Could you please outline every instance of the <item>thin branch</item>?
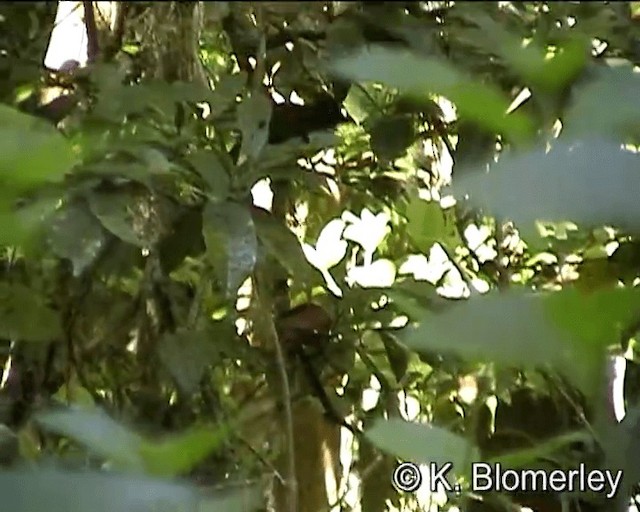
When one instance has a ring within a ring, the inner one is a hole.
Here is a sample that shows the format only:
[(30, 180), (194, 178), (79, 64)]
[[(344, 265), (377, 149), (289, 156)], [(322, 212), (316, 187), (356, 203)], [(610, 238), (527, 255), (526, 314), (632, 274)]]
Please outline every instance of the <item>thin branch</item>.
[(285, 418), (285, 425), (288, 445), (289, 485), (289, 510), (292, 512), (297, 512), (297, 503), (298, 493), (297, 476), (295, 458), (295, 446), (291, 391), (286, 368), (286, 363), (283, 349), (272, 319), (268, 323), (270, 332), (276, 352), (276, 356), (282, 389), (282, 394)]

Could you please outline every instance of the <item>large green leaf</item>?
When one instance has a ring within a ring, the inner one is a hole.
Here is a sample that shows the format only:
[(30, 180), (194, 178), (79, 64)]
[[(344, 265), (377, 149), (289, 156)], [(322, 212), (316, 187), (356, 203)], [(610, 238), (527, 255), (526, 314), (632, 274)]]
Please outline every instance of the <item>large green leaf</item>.
[(629, 65), (616, 67), (598, 66), (591, 70), (592, 78), (577, 86), (572, 94), (572, 101), (563, 121), (563, 136), (570, 137), (591, 136), (596, 135), (609, 137), (615, 135), (640, 134), (640, 106), (637, 100), (637, 92), (640, 87), (640, 75), (633, 70), (631, 63)]
[(640, 310), (640, 289), (635, 288), (621, 288), (603, 289), (590, 293), (585, 293), (573, 288), (564, 290), (562, 293), (552, 294), (546, 299), (546, 306), (550, 317), (554, 323), (576, 338), (582, 348), (588, 351), (603, 345), (614, 343), (618, 339), (622, 329), (638, 318)]
[(171, 477), (187, 473), (210, 455), (226, 441), (228, 433), (226, 428), (218, 428), (211, 426), (201, 426), (163, 440), (145, 440), (140, 447), (140, 453), (144, 461), (146, 472), (152, 475)]
[(61, 180), (68, 171), (78, 162), (69, 142), (51, 126), (42, 124), (39, 120), (21, 113), (5, 105), (0, 105), (0, 196), (6, 200), (10, 200), (29, 190), (47, 183)]
[(186, 330), (165, 335), (160, 342), (158, 348), (160, 359), (183, 391), (190, 394), (197, 391), (199, 382), (202, 378), (207, 367), (219, 361), (220, 357), (218, 346), (211, 333), (206, 331), (190, 331)]
[(253, 163), (258, 157), (267, 143), (269, 135), (269, 124), (272, 113), (272, 107), (271, 102), (267, 96), (259, 93), (254, 93), (242, 102), (238, 108), (238, 121), (239, 127), (242, 133), (242, 143), (239, 164), (247, 160)]
[(135, 199), (132, 195), (125, 190), (119, 191), (96, 191), (92, 193), (89, 202), (91, 210), (100, 221), (105, 228), (120, 239), (133, 245), (144, 247), (146, 242), (140, 232), (134, 228), (134, 224), (133, 203)]
[(228, 296), (234, 295), (239, 287), (253, 270), (257, 260), (257, 242), (255, 226), (249, 208), (239, 203), (229, 201), (225, 203), (208, 203), (203, 212), (203, 233), (207, 250), (207, 258), (223, 282), (224, 287)]
[(468, 358), (521, 367), (539, 367), (548, 364), (563, 372), (585, 391), (591, 394), (594, 385), (598, 385), (606, 348), (618, 339), (619, 331), (640, 307), (640, 290), (634, 288), (604, 291), (586, 295), (572, 289), (550, 294), (514, 292), (477, 296), (453, 305), (443, 312), (427, 314), (419, 325), (408, 330), (404, 336), (405, 343), (418, 351), (452, 353)]
[(123, 469), (143, 471), (144, 467), (144, 462), (140, 452), (142, 444), (142, 438), (137, 434), (112, 419), (99, 409), (81, 409), (77, 408), (43, 413), (37, 416), (38, 423), (47, 430), (70, 438), (84, 446), (94, 453), (109, 460), (118, 467)]
[(451, 210), (443, 210), (439, 203), (434, 201), (428, 202), (419, 198), (416, 193), (408, 202), (405, 207), (405, 213), (408, 222), (407, 227), (408, 234), (421, 252), (427, 253), (435, 243), (440, 243), (448, 248), (453, 249), (463, 244), (455, 220), (455, 213)]
[(15, 207), (15, 205), (10, 203), (4, 203), (0, 196), (0, 245), (20, 246), (24, 249), (30, 247), (30, 244), (37, 245), (43, 223), (56, 209), (58, 198), (53, 194), (48, 197), (44, 195), (32, 201), (29, 201), (19, 207)]
[(198, 512), (198, 496), (195, 490), (185, 486), (141, 476), (125, 475), (91, 472), (70, 472), (51, 469), (32, 471), (14, 471), (0, 473), (0, 492), (3, 510), (15, 512), (174, 512)]
[(105, 233), (100, 223), (83, 204), (70, 204), (64, 206), (55, 213), (48, 235), (48, 244), (57, 256), (70, 260), (72, 264), (74, 275), (78, 276), (95, 260), (100, 253), (106, 241)]
[(588, 45), (586, 41), (576, 36), (562, 44), (556, 49), (552, 58), (547, 58), (547, 49), (539, 46), (532, 42), (525, 45), (523, 38), (509, 31), (504, 25), (497, 22), (480, 8), (471, 10), (472, 14), (466, 18), (478, 27), (464, 30), (459, 34), (460, 40), (465, 40), (477, 47), (482, 48), (489, 54), (498, 54), (506, 64), (525, 80), (527, 84), (552, 92), (563, 88), (578, 75), (585, 65), (588, 57)]
[(330, 65), (334, 72), (344, 77), (357, 81), (366, 81), (381, 82), (402, 92), (427, 99), (429, 93), (443, 95), (455, 103), (461, 116), (472, 120), (489, 131), (501, 133), (511, 138), (520, 140), (530, 137), (533, 132), (533, 122), (518, 111), (507, 115), (510, 102), (496, 87), (481, 83), (457, 69), (445, 61), (422, 57), (409, 51), (373, 46), (359, 51), (347, 57), (337, 59)]
[(268, 212), (255, 209), (253, 214), (259, 240), (269, 254), (273, 256), (297, 281), (310, 285), (323, 284), (323, 279), (320, 273), (310, 265), (305, 256), (301, 245), (297, 238), (289, 229), (274, 218)]
[(557, 436), (531, 447), (513, 451), (499, 456), (494, 457), (491, 461), (492, 465), (498, 463), (505, 467), (512, 468), (525, 468), (543, 459), (551, 459), (558, 456), (560, 451), (569, 449), (572, 444), (581, 443), (586, 446), (593, 441), (593, 437), (591, 433), (585, 430), (579, 430)]
[(412, 461), (419, 464), (434, 463), (440, 466), (448, 462), (453, 463), (454, 470), (465, 471), (466, 464), (479, 460), (479, 451), (464, 438), (445, 429), (429, 425), (407, 422), (397, 418), (376, 422), (373, 427), (366, 432), (366, 436), (378, 447), (405, 460)]
[(569, 220), (588, 226), (612, 225), (634, 230), (640, 229), (640, 202), (637, 197), (640, 186), (640, 159), (636, 154), (621, 149), (620, 145), (603, 139), (572, 142), (556, 141), (548, 154), (543, 148), (524, 153), (509, 153), (502, 155), (487, 175), (483, 172), (464, 173), (454, 182), (454, 188), (460, 197), (468, 193), (472, 203), (486, 208), (488, 212), (502, 218), (510, 218), (525, 229), (530, 229), (534, 220), (549, 221)]
[(69, 438), (81, 444), (95, 454), (103, 457), (120, 469), (139, 471), (158, 476), (175, 476), (188, 472), (220, 446), (227, 436), (227, 427), (201, 426), (180, 434), (161, 439), (146, 439), (112, 419), (97, 408), (87, 409), (73, 408), (64, 410), (42, 413), (37, 416), (38, 423), (46, 429)]
[(218, 200), (225, 200), (229, 192), (230, 184), (229, 176), (221, 160), (221, 157), (212, 151), (199, 150), (189, 155), (188, 159), (191, 164), (199, 175), (203, 178), (209, 187), (209, 192), (214, 199)]

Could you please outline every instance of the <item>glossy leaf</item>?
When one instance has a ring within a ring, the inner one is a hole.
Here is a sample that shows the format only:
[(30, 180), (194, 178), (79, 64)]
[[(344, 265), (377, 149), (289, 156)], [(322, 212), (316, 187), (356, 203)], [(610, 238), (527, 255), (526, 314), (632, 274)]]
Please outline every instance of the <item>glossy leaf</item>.
[(58, 197), (44, 195), (44, 196), (26, 203), (18, 208), (12, 203), (4, 203), (0, 196), (0, 244), (8, 246), (21, 246), (24, 250), (39, 244), (42, 233), (43, 224), (55, 211), (58, 201)]
[(228, 296), (233, 295), (244, 281), (252, 272), (257, 260), (257, 242), (255, 226), (249, 210), (241, 204), (233, 202), (227, 202), (220, 204), (208, 203), (203, 214), (203, 233), (207, 249), (207, 256), (210, 262), (223, 280), (225, 289)]
[(225, 200), (229, 192), (230, 184), (230, 180), (225, 168), (219, 156), (214, 151), (198, 151), (189, 155), (188, 159), (191, 164), (208, 185), (210, 194), (217, 200)]
[(49, 246), (59, 257), (68, 259), (72, 263), (74, 275), (78, 276), (95, 260), (100, 253), (106, 241), (105, 233), (99, 221), (84, 207), (78, 204), (69, 204), (57, 211), (52, 221), (48, 236)]
[(269, 123), (271, 118), (272, 110), (271, 102), (267, 96), (258, 93), (252, 95), (243, 101), (238, 108), (238, 119), (239, 127), (242, 132), (242, 143), (239, 164), (246, 160), (254, 162), (258, 157), (267, 143), (269, 135)]

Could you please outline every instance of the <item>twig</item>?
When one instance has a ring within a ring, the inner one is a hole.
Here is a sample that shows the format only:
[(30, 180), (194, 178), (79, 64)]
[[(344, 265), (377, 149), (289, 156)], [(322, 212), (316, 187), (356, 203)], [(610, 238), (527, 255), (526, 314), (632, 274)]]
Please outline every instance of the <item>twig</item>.
[(295, 445), (293, 423), (293, 416), (291, 402), (291, 392), (286, 367), (284, 352), (273, 322), (271, 319), (268, 323), (270, 332), (276, 352), (276, 356), (282, 389), (282, 394), (285, 418), (285, 425), (287, 437), (288, 448), (289, 482), (289, 510), (292, 512), (297, 512), (297, 502), (298, 492), (297, 477), (295, 459)]
[(286, 481), (285, 480), (280, 473), (274, 466), (271, 462), (266, 459), (263, 455), (259, 453), (257, 449), (253, 447), (249, 441), (242, 436), (238, 434), (237, 439), (248, 448), (251, 453), (266, 467), (273, 472), (276, 478), (281, 484), (286, 485)]

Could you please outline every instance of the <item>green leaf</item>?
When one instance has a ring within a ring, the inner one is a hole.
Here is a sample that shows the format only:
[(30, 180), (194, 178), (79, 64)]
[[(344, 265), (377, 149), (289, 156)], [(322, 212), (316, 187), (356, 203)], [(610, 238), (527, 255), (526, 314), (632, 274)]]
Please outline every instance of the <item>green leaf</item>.
[(504, 25), (497, 22), (486, 14), (474, 9), (473, 15), (468, 17), (470, 21), (479, 27), (466, 30), (462, 32), (461, 41), (466, 39), (476, 46), (484, 49), (490, 54), (498, 54), (506, 64), (524, 79), (528, 84), (550, 92), (554, 92), (563, 89), (574, 79), (585, 66), (588, 56), (588, 45), (582, 38), (574, 37), (557, 48), (552, 58), (547, 58), (547, 49), (536, 46), (534, 42), (524, 46), (522, 37), (509, 32)]
[(33, 342), (50, 342), (59, 339), (62, 335), (62, 327), (58, 313), (47, 306), (44, 298), (33, 290), (21, 284), (0, 283), (0, 336), (5, 339)]
[(305, 256), (300, 243), (297, 238), (288, 228), (277, 221), (267, 212), (254, 211), (254, 219), (258, 238), (268, 253), (272, 255), (298, 282), (313, 286), (324, 283), (322, 276), (315, 268), (310, 265)]
[(100, 221), (105, 228), (123, 241), (139, 247), (144, 247), (149, 245), (149, 240), (146, 240), (140, 228), (136, 229), (136, 225), (134, 215), (138, 209), (136, 205), (140, 203), (140, 199), (127, 189), (123, 189), (115, 191), (93, 191), (89, 199), (89, 205), (93, 213)]
[(413, 121), (410, 116), (402, 116), (386, 116), (381, 118), (374, 122), (369, 131), (371, 139), (371, 145), (372, 149), (377, 156), (384, 159), (391, 160), (401, 157), (409, 146), (413, 143), (415, 133)]
[(195, 393), (206, 369), (220, 359), (220, 353), (210, 332), (204, 331), (190, 331), (186, 330), (165, 335), (161, 340), (158, 347), (159, 355), (162, 362), (183, 391), (188, 394)]
[(39, 244), (43, 221), (54, 212), (58, 201), (57, 197), (47, 197), (45, 196), (29, 202), (17, 208), (12, 204), (3, 202), (2, 198), (0, 198), (0, 245), (15, 246), (21, 246), (24, 250), (33, 245)]
[(68, 382), (64, 383), (53, 396), (53, 398), (66, 405), (72, 405), (80, 408), (91, 409), (95, 407), (95, 402), (91, 393), (81, 385), (76, 375), (72, 375)]
[(230, 187), (230, 178), (219, 156), (214, 151), (209, 151), (199, 150), (189, 155), (188, 160), (197, 172), (209, 186), (209, 192), (214, 199), (219, 200), (223, 200), (227, 199)]
[(55, 213), (48, 235), (48, 243), (55, 254), (61, 258), (65, 258), (71, 261), (74, 275), (79, 276), (89, 265), (93, 263), (100, 253), (106, 241), (105, 234), (101, 225), (91, 213), (82, 204), (70, 204), (64, 206)]
[(598, 66), (591, 70), (592, 79), (576, 86), (572, 94), (572, 100), (567, 112), (563, 119), (563, 135), (569, 138), (598, 135), (607, 137), (633, 134), (637, 136), (640, 132), (640, 106), (637, 100), (637, 92), (640, 86), (640, 76), (635, 72), (631, 65), (622, 67), (612, 67)]
[(381, 82), (398, 90), (428, 100), (428, 93), (443, 95), (455, 103), (461, 116), (466, 117), (488, 130), (499, 133), (518, 140), (527, 139), (533, 134), (533, 122), (520, 112), (506, 113), (510, 103), (497, 88), (477, 82), (446, 62), (433, 58), (424, 58), (408, 51), (375, 46), (361, 50), (348, 57), (337, 59), (330, 66), (336, 74), (357, 81), (368, 81)]
[(255, 162), (258, 157), (267, 143), (269, 135), (269, 125), (272, 113), (272, 105), (270, 99), (265, 95), (258, 93), (254, 93), (243, 101), (238, 108), (238, 121), (239, 127), (242, 133), (242, 144), (238, 164), (240, 165), (246, 161)]
[(146, 472), (154, 476), (172, 477), (187, 473), (210, 455), (226, 441), (229, 429), (210, 426), (195, 428), (187, 432), (162, 440), (144, 441), (140, 447), (140, 453), (145, 465)]
[(70, 438), (84, 446), (94, 453), (111, 461), (119, 468), (132, 470), (144, 470), (144, 465), (140, 453), (142, 439), (135, 433), (116, 422), (99, 409), (90, 410), (73, 408), (64, 410), (42, 413), (37, 416), (37, 422), (45, 429)]
[(219, 115), (226, 110), (229, 106), (235, 102), (236, 98), (242, 91), (247, 82), (247, 75), (244, 71), (237, 74), (223, 76), (216, 84), (214, 89), (210, 97), (211, 112), (213, 116)]
[(462, 173), (453, 186), (459, 197), (468, 194), (472, 203), (485, 208), (492, 214), (501, 218), (510, 218), (524, 229), (531, 229), (534, 220), (550, 222), (568, 220), (594, 227), (604, 225), (612, 225), (633, 230), (640, 228), (640, 202), (637, 198), (637, 192), (640, 188), (639, 156), (621, 149), (619, 145), (602, 139), (596, 139), (570, 143), (557, 140), (548, 155), (543, 148), (524, 153), (505, 153), (488, 172)]
[(405, 215), (408, 221), (407, 232), (420, 251), (426, 254), (436, 242), (446, 247), (453, 249), (463, 244), (455, 220), (455, 214), (451, 215), (452, 211), (443, 209), (437, 202), (421, 200), (416, 193), (405, 206)]
[(640, 288), (621, 288), (603, 289), (590, 293), (585, 293), (574, 288), (566, 289), (561, 293), (551, 294), (546, 301), (547, 312), (554, 323), (576, 338), (582, 351), (591, 351), (600, 347), (615, 343), (619, 337), (623, 328), (637, 318), (640, 311)]
[[(422, 352), (454, 353), (470, 359), (491, 361), (512, 366), (535, 368), (548, 364), (563, 372), (588, 394), (598, 382), (601, 365), (608, 345), (615, 342), (619, 330), (640, 304), (640, 291), (629, 289), (599, 292), (588, 295), (570, 289), (550, 294), (533, 294), (517, 292), (484, 295), (459, 302), (438, 314), (430, 313), (425, 316), (419, 326), (409, 329), (402, 338), (409, 347)], [(620, 308), (621, 303), (628, 309)]]
[(138, 476), (91, 472), (70, 472), (51, 469), (40, 469), (33, 471), (13, 471), (0, 473), (0, 492), (4, 509), (19, 512), (148, 512), (152, 510), (158, 512), (198, 512), (198, 500), (196, 491), (186, 486)]
[(257, 260), (257, 241), (254, 223), (248, 208), (238, 203), (230, 202), (220, 204), (208, 203), (203, 212), (203, 234), (207, 249), (206, 253), (209, 261), (222, 280), (228, 296), (233, 296), (239, 287), (252, 272)]
[(554, 437), (546, 441), (538, 443), (536, 446), (514, 451), (496, 457), (488, 461), (492, 464), (500, 464), (506, 468), (525, 468), (542, 459), (548, 459), (553, 457), (558, 454), (561, 450), (566, 450), (576, 443), (581, 443), (587, 446), (592, 442), (593, 438), (592, 434), (583, 430), (572, 432)]
[(409, 351), (396, 340), (394, 336), (385, 331), (381, 331), (380, 333), (388, 360), (396, 382), (401, 382), (405, 377), (408, 367), (410, 355)]
[(373, 88), (353, 85), (349, 90), (349, 92), (343, 103), (344, 107), (351, 118), (359, 124), (366, 120), (370, 115), (379, 114), (382, 108), (375, 102), (376, 97), (378, 93)]
[(453, 469), (457, 471), (465, 471), (467, 463), (479, 460), (479, 451), (465, 439), (445, 429), (429, 425), (407, 422), (397, 418), (386, 420), (378, 421), (365, 433), (368, 439), (381, 449), (402, 459), (421, 464), (434, 463), (438, 465), (442, 465), (448, 462), (453, 463)]
[(60, 181), (72, 168), (77, 162), (71, 146), (61, 134), (49, 125), (43, 125), (39, 120), (21, 113), (5, 105), (0, 105), (0, 181), (1, 199), (10, 200), (25, 192), (50, 182)]

